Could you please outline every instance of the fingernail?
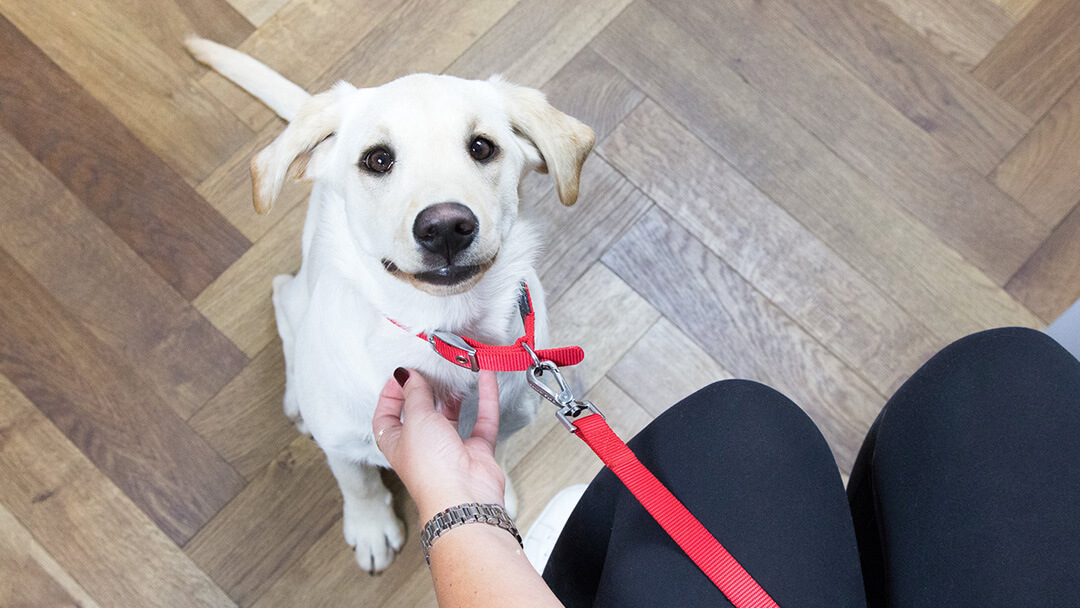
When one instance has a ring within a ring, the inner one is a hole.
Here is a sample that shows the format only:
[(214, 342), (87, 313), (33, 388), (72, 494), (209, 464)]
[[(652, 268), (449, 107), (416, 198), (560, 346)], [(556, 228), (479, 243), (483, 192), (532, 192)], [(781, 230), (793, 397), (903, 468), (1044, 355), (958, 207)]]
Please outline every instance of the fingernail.
[(399, 367), (394, 371), (393, 375), (398, 384), (403, 387), (411, 374), (404, 368)]

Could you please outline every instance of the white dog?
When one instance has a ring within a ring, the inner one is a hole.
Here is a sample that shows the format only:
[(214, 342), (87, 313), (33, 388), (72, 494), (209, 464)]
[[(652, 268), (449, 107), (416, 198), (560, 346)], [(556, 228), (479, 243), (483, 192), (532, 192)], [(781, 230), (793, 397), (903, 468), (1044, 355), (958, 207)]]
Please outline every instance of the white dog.
[[(379, 391), (397, 366), (416, 368), (431, 382), (440, 404), (462, 399), (460, 433), (468, 437), (476, 416), (476, 378), (474, 372), (447, 362), (415, 334), (441, 329), (492, 344), (511, 344), (523, 334), (518, 298), (521, 282), (528, 284), (536, 313), (536, 341), (542, 349), (548, 340), (544, 296), (534, 265), (538, 242), (535, 228), (519, 217), (519, 184), (528, 171), (550, 172), (564, 205), (576, 202), (581, 166), (595, 142), (590, 128), (551, 107), (539, 91), (509, 84), (495, 77), (485, 82), (425, 74), (410, 75), (375, 88), (359, 89), (343, 82), (314, 97), (251, 57), (209, 41), (191, 38), (186, 45), (195, 57), (250, 92), (290, 123), (280, 136), (251, 161), (255, 211), (267, 213), (288, 177), (314, 181), (302, 239), (302, 265), (296, 276), (280, 275), (273, 281), (273, 302), (286, 362), (285, 412), (322, 447), (344, 497), (344, 534), (362, 568), (373, 572), (387, 568), (404, 541), (404, 528), (391, 508), (391, 496), (380, 480), (378, 468), (389, 466), (372, 437), (372, 418)], [(500, 374), (500, 441), (530, 423), (538, 400), (527, 388), (524, 373)], [(506, 505), (512, 513), (517, 503), (508, 478)]]

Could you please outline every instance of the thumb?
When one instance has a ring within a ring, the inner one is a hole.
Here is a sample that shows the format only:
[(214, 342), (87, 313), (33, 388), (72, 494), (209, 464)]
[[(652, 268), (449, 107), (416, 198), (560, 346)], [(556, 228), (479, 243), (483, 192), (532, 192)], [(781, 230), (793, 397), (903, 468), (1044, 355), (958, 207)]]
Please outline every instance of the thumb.
[(499, 417), (499, 393), (496, 375), (493, 371), (480, 370), (478, 380), (478, 395), (479, 399), (477, 419), (471, 436), (481, 440), (488, 444), (493, 451), (498, 437)]

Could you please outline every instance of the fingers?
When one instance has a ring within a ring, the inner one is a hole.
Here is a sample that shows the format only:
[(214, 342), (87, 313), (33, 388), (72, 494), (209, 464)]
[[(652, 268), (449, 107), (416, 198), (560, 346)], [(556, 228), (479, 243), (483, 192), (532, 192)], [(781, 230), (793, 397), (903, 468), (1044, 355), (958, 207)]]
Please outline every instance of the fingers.
[(394, 451), (393, 447), (396, 443), (402, 427), (401, 416), (405, 401), (402, 389), (394, 379), (390, 378), (384, 386), (379, 396), (372, 423), (373, 434), (376, 438), (378, 448), (389, 458)]
[(479, 399), (477, 420), (471, 437), (481, 439), (490, 445), (493, 450), (497, 439), (499, 420), (499, 396), (496, 375), (493, 371), (480, 370), (478, 380), (478, 387)]
[(422, 375), (414, 370), (409, 370), (410, 374), (402, 389), (404, 404), (403, 408), (405, 417), (419, 420), (434, 411), (434, 398), (430, 386)]

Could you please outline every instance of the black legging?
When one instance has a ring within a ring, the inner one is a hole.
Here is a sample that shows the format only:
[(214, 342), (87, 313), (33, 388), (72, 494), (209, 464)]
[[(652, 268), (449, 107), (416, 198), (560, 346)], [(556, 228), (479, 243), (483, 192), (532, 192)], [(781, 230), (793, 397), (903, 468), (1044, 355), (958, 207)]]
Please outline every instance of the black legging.
[[(1031, 330), (1012, 328), (977, 333), (952, 344), (929, 361), (887, 403), (866, 438), (851, 475), (847, 496), (826, 442), (806, 415), (786, 397), (765, 386), (747, 381), (725, 381), (708, 386), (666, 411), (628, 443), (637, 455), (742, 564), (782, 608), (867, 606), (1080, 606), (1080, 363), (1049, 337)], [(551, 556), (544, 577), (566, 607), (682, 607), (731, 606), (606, 468), (595, 478), (571, 516)]]

